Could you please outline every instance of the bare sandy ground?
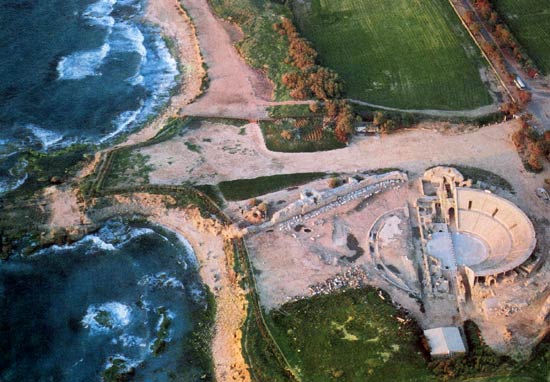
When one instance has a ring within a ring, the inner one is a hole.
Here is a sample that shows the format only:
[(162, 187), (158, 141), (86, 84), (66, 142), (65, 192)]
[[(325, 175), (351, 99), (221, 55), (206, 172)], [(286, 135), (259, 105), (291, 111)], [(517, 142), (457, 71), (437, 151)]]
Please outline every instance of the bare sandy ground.
[[(403, 131), (380, 138), (374, 137), (356, 138), (349, 147), (328, 152), (304, 153), (278, 153), (267, 150), (259, 127), (255, 124), (248, 124), (243, 135), (240, 128), (207, 122), (203, 123), (199, 129), (190, 130), (185, 136), (141, 149), (141, 153), (150, 156), (150, 161), (156, 169), (150, 174), (150, 182), (161, 184), (178, 184), (189, 181), (201, 184), (215, 184), (221, 181), (285, 173), (325, 171), (330, 172), (352, 172), (358, 169), (376, 169), (394, 167), (409, 171), (411, 176), (419, 176), (428, 167), (440, 164), (457, 164), (478, 167), (495, 173), (507, 179), (517, 192), (513, 201), (530, 214), (540, 218), (548, 217), (550, 206), (535, 196), (535, 191), (550, 174), (548, 169), (538, 175), (526, 172), (510, 139), (517, 122), (513, 121), (487, 127), (466, 134), (447, 134), (436, 131), (422, 129)], [(190, 151), (185, 144), (187, 141), (200, 146), (200, 152)]]
[[(292, 299), (310, 296), (312, 294), (309, 286), (322, 282), (341, 273), (352, 267), (362, 267), (368, 271), (370, 284), (377, 286), (382, 286), (386, 289), (391, 288), (380, 276), (370, 255), (368, 234), (373, 224), (380, 215), (390, 210), (406, 207), (408, 201), (412, 201), (419, 194), (414, 184), (410, 183), (398, 189), (385, 191), (368, 200), (368, 205), (356, 211), (356, 207), (362, 203), (361, 199), (354, 201), (325, 213), (304, 223), (304, 229), (298, 231), (282, 231), (277, 228), (249, 236), (245, 238), (251, 259), (258, 272), (256, 279), (262, 305), (269, 310), (277, 307)], [(347, 234), (354, 234), (365, 253), (354, 261), (342, 261), (342, 258), (353, 256), (355, 252), (349, 250), (346, 244)], [(418, 307), (413, 302), (408, 309), (418, 312)], [(393, 287), (391, 293), (396, 294), (403, 293)], [(264, 198), (263, 201), (270, 202), (271, 198)], [(402, 300), (408, 302), (408, 298)]]
[(73, 228), (88, 223), (88, 221), (84, 213), (80, 210), (77, 198), (73, 189), (63, 189), (59, 187), (52, 186), (45, 189), (43, 196), (49, 200), (48, 204), (50, 211), (50, 216), (48, 224), (50, 228)]
[(208, 68), (209, 86), (205, 93), (193, 103), (183, 108), (181, 113), (187, 115), (246, 118), (254, 120), (266, 116), (263, 104), (271, 98), (272, 86), (265, 78), (263, 74), (250, 68), (242, 59), (234, 47), (233, 42), (240, 37), (240, 31), (234, 26), (215, 17), (209, 7), (207, 0), (182, 0), (183, 5), (196, 25), (197, 35), (203, 56)]

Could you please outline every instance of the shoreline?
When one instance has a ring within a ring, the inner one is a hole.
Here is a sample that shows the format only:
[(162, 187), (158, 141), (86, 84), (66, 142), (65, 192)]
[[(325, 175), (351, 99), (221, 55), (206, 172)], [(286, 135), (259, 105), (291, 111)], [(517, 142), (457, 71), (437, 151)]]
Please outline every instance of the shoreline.
[(223, 228), (217, 226), (211, 222), (200, 217), (200, 213), (194, 209), (174, 210), (166, 210), (162, 213), (149, 217), (148, 221), (158, 225), (182, 237), (190, 244), (198, 264), (198, 272), (203, 283), (207, 286), (214, 297), (216, 308), (214, 321), (211, 346), (214, 374), (217, 381), (234, 381), (247, 382), (251, 381), (247, 363), (243, 356), (241, 328), (247, 316), (247, 304), (245, 293), (231, 275), (231, 267), (224, 251), (224, 235)]
[[(202, 85), (206, 72), (203, 67), (203, 60), (194, 24), (186, 12), (177, 0), (148, 0), (143, 15), (144, 21), (159, 27), (161, 36), (169, 39), (174, 42), (174, 50), (178, 52), (178, 56), (173, 58), (178, 62), (178, 68), (184, 71), (179, 74), (179, 80), (174, 87), (175, 91), (164, 107), (152, 120), (128, 135), (119, 143), (108, 147), (105, 151), (120, 147), (136, 144), (151, 139), (162, 129), (169, 118), (177, 116), (180, 109), (194, 101), (202, 92)], [(169, 49), (172, 55), (173, 50)], [(178, 12), (173, 12), (174, 8)]]

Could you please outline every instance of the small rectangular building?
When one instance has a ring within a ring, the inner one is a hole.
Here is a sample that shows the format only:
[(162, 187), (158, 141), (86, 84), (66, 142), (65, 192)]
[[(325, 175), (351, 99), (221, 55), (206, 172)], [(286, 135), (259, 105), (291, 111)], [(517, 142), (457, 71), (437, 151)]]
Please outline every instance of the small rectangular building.
[(424, 334), (429, 343), (431, 356), (436, 358), (449, 357), (459, 354), (466, 353), (466, 348), (458, 327), (440, 327), (438, 328), (424, 330)]

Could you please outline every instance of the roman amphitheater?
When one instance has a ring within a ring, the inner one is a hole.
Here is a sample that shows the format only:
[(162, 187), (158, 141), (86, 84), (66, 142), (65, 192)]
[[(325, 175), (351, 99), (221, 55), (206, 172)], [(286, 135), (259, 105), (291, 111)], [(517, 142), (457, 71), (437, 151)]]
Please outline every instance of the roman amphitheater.
[(335, 188), (328, 187), (326, 179), (266, 195), (260, 198), (269, 206), (267, 215), (261, 215), (245, 202), (234, 203), (228, 207), (234, 218), (239, 220), (257, 275), (257, 282), (262, 302), (268, 310), (291, 300), (319, 293), (327, 293), (344, 286), (374, 285), (388, 291), (394, 301), (413, 313), (424, 329), (459, 326), (467, 319), (473, 319), (480, 325), (490, 344), (504, 348), (527, 342), (530, 335), (514, 328), (523, 311), (535, 309), (537, 314), (531, 329), (544, 324), (550, 311), (550, 291), (541, 292), (525, 287), (545, 278), (540, 254), (536, 250), (537, 243), (534, 226), (528, 216), (509, 200), (476, 184), (451, 167), (436, 167), (426, 171), (420, 178), (411, 180), (405, 173), (398, 171), (376, 174), (359, 172), (339, 177), (343, 184)]
[(466, 181), (456, 169), (438, 167), (425, 173), (421, 183), (423, 195), (419, 198), (416, 205), (422, 245), (425, 286), (430, 290), (440, 290), (442, 285), (455, 286), (454, 293), (461, 298), (469, 297), (471, 289), (479, 282), (489, 285), (513, 273), (522, 272), (529, 273), (530, 267), (524, 265), (530, 258), (536, 243), (534, 228), (530, 220), (520, 209), (510, 202), (488, 191), (471, 189), (471, 181)]

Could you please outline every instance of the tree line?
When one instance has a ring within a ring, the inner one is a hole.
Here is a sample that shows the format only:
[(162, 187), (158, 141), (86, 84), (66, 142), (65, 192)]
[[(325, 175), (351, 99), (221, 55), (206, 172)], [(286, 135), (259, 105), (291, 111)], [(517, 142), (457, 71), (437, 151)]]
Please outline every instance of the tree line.
[(336, 72), (317, 63), (318, 53), (306, 39), (301, 37), (293, 23), (290, 19), (283, 17), (281, 22), (273, 24), (274, 30), (287, 38), (289, 43), (287, 63), (291, 64), (296, 69), (283, 74), (282, 79), (283, 84), (290, 90), (291, 97), (298, 100), (316, 99), (321, 102), (310, 105), (310, 110), (314, 113), (323, 112), (323, 128), (332, 129), (339, 142), (347, 143), (354, 130), (353, 126), (354, 114), (350, 105), (343, 99), (344, 89), (343, 83)]

